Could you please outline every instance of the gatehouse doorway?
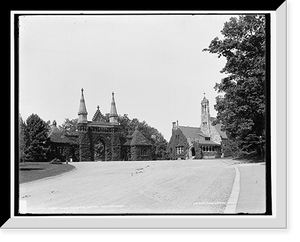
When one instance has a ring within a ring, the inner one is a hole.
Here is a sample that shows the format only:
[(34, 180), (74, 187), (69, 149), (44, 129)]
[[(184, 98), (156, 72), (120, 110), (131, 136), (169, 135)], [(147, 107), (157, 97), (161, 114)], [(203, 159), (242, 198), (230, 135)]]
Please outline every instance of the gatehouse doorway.
[(94, 161), (105, 161), (105, 144), (102, 140), (98, 140), (94, 145)]

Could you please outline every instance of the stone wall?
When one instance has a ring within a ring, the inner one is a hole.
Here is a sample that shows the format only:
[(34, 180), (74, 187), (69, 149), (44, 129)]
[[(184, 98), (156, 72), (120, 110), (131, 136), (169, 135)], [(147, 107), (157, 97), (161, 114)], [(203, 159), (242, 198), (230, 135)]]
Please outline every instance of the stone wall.
[(210, 129), (211, 133), (210, 132), (211, 141), (213, 141), (219, 144), (221, 144), (222, 139), (220, 135), (216, 129), (213, 125), (210, 125)]
[(120, 132), (113, 132), (111, 135), (111, 139), (110, 143), (111, 143), (110, 147), (111, 151), (111, 160), (114, 161), (119, 161), (121, 158), (121, 149), (120, 136)]
[[(131, 146), (130, 153), (131, 151), (131, 161), (135, 161), (152, 160), (152, 151), (151, 153), (152, 147), (150, 146)], [(144, 150), (146, 151), (145, 154), (141, 154), (142, 150)]]
[(91, 136), (90, 132), (80, 132), (79, 135), (79, 160), (82, 161), (89, 161), (93, 160), (92, 153), (93, 151), (91, 145)]
[(133, 161), (137, 161), (138, 159), (138, 153), (139, 151), (137, 146), (131, 146), (131, 150), (130, 148), (131, 152), (131, 160)]

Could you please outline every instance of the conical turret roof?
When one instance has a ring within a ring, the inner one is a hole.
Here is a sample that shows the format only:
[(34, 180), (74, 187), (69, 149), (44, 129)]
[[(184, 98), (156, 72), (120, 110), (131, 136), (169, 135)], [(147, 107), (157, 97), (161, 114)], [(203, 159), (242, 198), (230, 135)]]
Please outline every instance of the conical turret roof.
[(87, 115), (88, 113), (86, 108), (85, 101), (84, 97), (83, 92), (84, 91), (82, 87), (81, 92), (81, 96), (79, 108), (78, 115)]
[(112, 92), (112, 99), (110, 113), (110, 117), (118, 117), (116, 106), (115, 100), (114, 97), (114, 92)]
[(204, 103), (209, 103), (208, 99), (206, 99), (205, 94), (204, 92), (204, 96), (202, 102), (201, 100), (201, 104)]

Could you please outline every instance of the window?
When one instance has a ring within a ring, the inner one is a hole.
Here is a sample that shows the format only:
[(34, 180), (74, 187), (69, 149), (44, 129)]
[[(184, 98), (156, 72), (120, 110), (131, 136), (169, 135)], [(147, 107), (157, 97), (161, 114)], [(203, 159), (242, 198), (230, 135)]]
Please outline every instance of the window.
[(147, 150), (143, 148), (142, 150), (141, 148), (141, 155), (143, 156), (147, 155)]
[(184, 148), (182, 147), (176, 147), (176, 154), (180, 155), (181, 154), (184, 152)]

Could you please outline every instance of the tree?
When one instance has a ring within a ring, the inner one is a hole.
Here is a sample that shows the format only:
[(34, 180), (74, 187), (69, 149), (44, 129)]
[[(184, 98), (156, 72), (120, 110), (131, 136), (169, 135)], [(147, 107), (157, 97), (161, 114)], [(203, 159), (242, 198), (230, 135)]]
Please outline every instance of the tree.
[(219, 122), (227, 132), (231, 140), (235, 141), (240, 151), (248, 152), (256, 150), (260, 152), (262, 146), (265, 142), (265, 60), (266, 50), (265, 15), (247, 15), (236, 18), (230, 18), (229, 22), (226, 22), (221, 33), (225, 37), (222, 39), (216, 38), (212, 40), (208, 48), (202, 50), (211, 53), (218, 54), (218, 57), (224, 56), (227, 61), (225, 66), (220, 72), (228, 75), (219, 82), (215, 84), (215, 90), (222, 95), (217, 96), (215, 108), (217, 111), (217, 118), (215, 123)]
[(75, 132), (77, 128), (78, 119), (77, 118), (75, 119), (71, 119), (71, 120), (67, 118), (66, 118), (63, 124), (58, 127), (61, 131), (68, 133), (69, 132)]
[(20, 114), (19, 115), (19, 162), (24, 162), (25, 160), (26, 140), (27, 138), (26, 129), (26, 124), (23, 120)]
[(139, 123), (139, 129), (142, 134), (152, 143), (153, 147), (153, 153), (152, 155), (154, 159), (165, 159), (167, 155), (167, 146), (168, 142), (164, 139), (163, 135), (155, 128), (150, 126), (144, 121), (141, 123)]
[(41, 119), (37, 114), (32, 114), (27, 118), (26, 123), (26, 140), (25, 157), (26, 161), (30, 161), (34, 162), (39, 161), (45, 161), (46, 159), (46, 150), (43, 145), (47, 138), (47, 134), (49, 130), (49, 127), (46, 122)]
[(149, 126), (146, 122), (147, 121), (140, 122), (137, 118), (133, 118), (132, 120), (127, 116), (129, 115), (124, 114), (124, 116), (119, 115), (119, 122), (122, 128), (122, 131), (121, 138), (124, 142), (126, 140), (126, 136), (133, 133), (136, 127), (138, 127), (139, 131), (151, 142), (153, 146), (152, 155), (154, 159), (165, 159), (167, 154), (166, 151), (167, 146), (167, 142), (159, 131), (153, 127)]

